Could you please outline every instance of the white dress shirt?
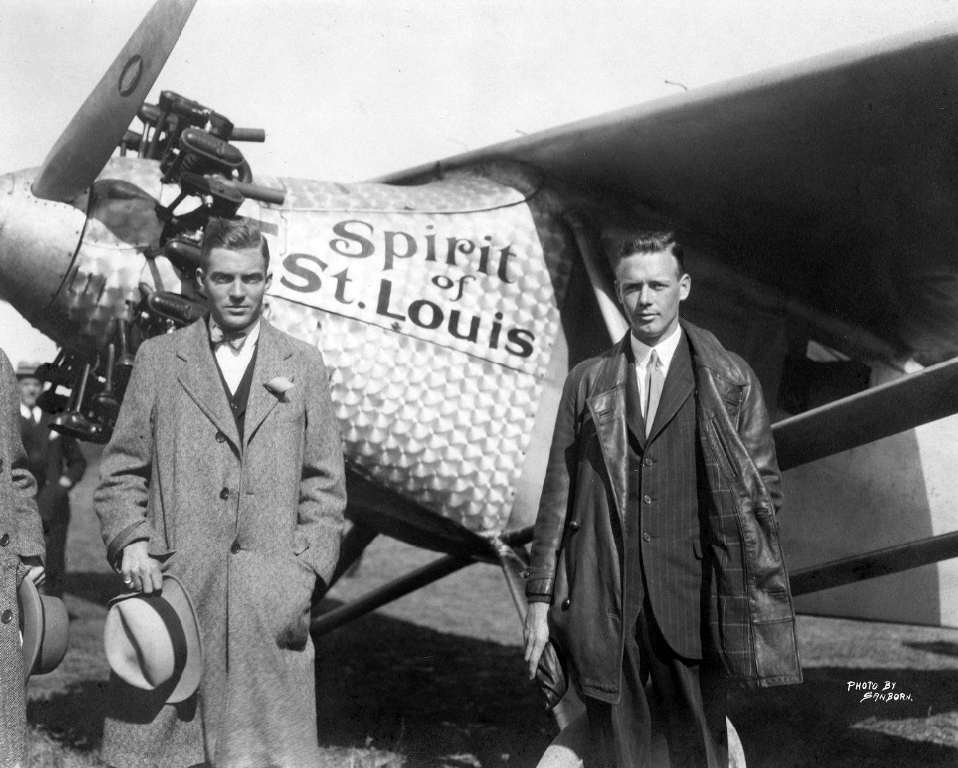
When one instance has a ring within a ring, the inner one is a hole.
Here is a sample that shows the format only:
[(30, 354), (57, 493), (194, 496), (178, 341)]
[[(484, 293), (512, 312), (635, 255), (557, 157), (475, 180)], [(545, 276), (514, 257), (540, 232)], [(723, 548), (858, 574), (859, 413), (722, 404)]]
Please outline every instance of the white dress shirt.
[[(252, 358), (260, 331), (260, 320), (257, 320), (245, 338), (239, 349), (234, 349), (230, 344), (224, 343), (218, 344), (214, 350), (214, 355), (231, 394), (235, 394), (236, 390), (240, 383)], [(210, 323), (215, 322), (210, 318)]]
[(40, 406), (35, 406), (31, 409), (24, 404), (20, 403), (20, 411), (22, 416), (27, 419), (33, 418), (34, 423), (39, 423), (42, 413)]
[(663, 380), (667, 377), (669, 368), (680, 341), (682, 332), (680, 326), (676, 326), (675, 330), (666, 338), (661, 340), (654, 347), (646, 345), (630, 333), (630, 340), (635, 360), (635, 370), (643, 419), (646, 417), (648, 394), (646, 390), (649, 358), (653, 349), (655, 349), (660, 362), (663, 376)]

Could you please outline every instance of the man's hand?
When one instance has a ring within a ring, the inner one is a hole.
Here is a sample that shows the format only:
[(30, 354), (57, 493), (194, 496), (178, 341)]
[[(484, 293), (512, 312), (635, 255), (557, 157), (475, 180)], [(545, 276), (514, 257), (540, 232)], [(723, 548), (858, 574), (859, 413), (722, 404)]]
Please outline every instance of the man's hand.
[(524, 656), (528, 668), (530, 679), (534, 679), (539, 660), (549, 637), (547, 618), (549, 604), (544, 602), (533, 602), (529, 604), (524, 624), (525, 651)]
[(45, 569), (39, 557), (22, 557), (21, 561), (29, 570), (24, 578), (28, 578), (37, 586), (42, 585), (45, 581)]
[(159, 561), (148, 554), (148, 541), (136, 541), (124, 547), (120, 572), (126, 586), (131, 589), (148, 594), (153, 592), (162, 590), (162, 576)]

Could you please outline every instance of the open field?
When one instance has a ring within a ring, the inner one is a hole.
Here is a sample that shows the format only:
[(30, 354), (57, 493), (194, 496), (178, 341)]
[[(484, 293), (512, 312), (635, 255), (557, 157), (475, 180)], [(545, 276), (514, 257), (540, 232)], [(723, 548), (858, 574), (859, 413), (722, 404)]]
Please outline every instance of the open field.
[[(393, 768), (532, 768), (556, 731), (523, 673), (520, 626), (503, 580), (496, 567), (472, 566), (317, 641), (319, 732), (327, 767)], [(731, 715), (742, 739), (750, 768), (875, 767), (925, 768), (958, 765), (958, 631), (808, 617), (799, 618), (806, 684), (734, 696)], [(60, 670), (29, 682), (32, 766), (99, 766), (104, 684), (109, 672), (100, 646), (106, 602), (121, 586), (107, 566), (90, 502), (97, 464), (92, 461), (89, 475), (74, 494), (66, 604), (76, 617), (71, 626), (71, 648)], [(437, 556), (383, 538), (370, 545), (358, 576), (342, 581), (328, 598), (330, 604), (347, 600)], [(876, 685), (880, 693), (887, 683), (911, 698), (895, 702), (862, 701), (865, 691), (848, 691), (849, 683)]]

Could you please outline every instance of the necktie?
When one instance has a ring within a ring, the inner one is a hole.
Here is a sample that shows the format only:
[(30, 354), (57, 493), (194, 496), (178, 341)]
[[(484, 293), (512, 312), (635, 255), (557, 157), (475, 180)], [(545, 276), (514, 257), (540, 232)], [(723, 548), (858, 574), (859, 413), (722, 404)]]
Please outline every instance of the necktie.
[(647, 366), (647, 374), (646, 389), (648, 398), (646, 412), (646, 437), (650, 435), (655, 416), (661, 397), (664, 381), (664, 376), (657, 352), (652, 349)]
[(211, 342), (214, 348), (224, 343), (231, 347), (235, 351), (241, 350), (247, 336), (247, 332), (234, 333), (228, 334), (220, 327), (216, 323), (211, 321), (209, 326)]

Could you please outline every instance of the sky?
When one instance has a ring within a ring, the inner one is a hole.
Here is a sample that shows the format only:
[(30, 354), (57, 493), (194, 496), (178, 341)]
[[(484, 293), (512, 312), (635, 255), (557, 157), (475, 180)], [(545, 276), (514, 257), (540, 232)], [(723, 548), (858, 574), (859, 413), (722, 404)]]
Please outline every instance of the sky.
[[(958, 19), (958, 0), (644, 0), (442, 0), (200, 0), (153, 91), (171, 89), (227, 116), (238, 126), (265, 128), (267, 143), (240, 145), (255, 174), (344, 181), (360, 181), (598, 114), (928, 25)], [(0, 7), (0, 174), (38, 165), (151, 5), (149, 0), (7, 0)], [(0, 304), (0, 345), (12, 359), (51, 359), (54, 345), (31, 329), (8, 305)]]

